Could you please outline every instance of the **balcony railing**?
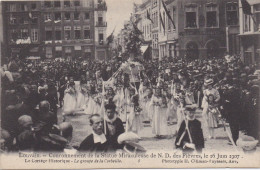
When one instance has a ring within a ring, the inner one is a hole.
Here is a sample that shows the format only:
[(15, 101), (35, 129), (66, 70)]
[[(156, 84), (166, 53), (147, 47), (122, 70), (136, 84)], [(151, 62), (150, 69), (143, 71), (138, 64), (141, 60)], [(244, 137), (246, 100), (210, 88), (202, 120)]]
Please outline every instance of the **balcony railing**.
[(107, 7), (106, 3), (99, 3), (95, 5), (95, 10), (102, 11), (107, 11)]
[(97, 21), (96, 23), (96, 27), (107, 27), (107, 22), (101, 21)]

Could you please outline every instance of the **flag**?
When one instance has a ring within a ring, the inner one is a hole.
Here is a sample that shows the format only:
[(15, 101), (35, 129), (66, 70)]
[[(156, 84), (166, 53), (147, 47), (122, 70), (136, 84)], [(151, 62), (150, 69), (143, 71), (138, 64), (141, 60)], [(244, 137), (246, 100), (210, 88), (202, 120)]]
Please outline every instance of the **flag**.
[(136, 24), (138, 24), (136, 22), (132, 22), (133, 27), (135, 31), (139, 34), (143, 34), (142, 33), (138, 28)]
[(159, 15), (162, 26), (163, 26), (164, 32), (165, 34), (165, 24), (162, 18), (161, 13)]
[(243, 11), (245, 15), (252, 15), (251, 8), (250, 4), (246, 1), (248, 0), (241, 0), (242, 8)]
[(162, 0), (162, 4), (164, 9), (166, 13), (166, 14), (172, 23), (173, 24), (173, 28), (176, 29), (175, 23), (174, 22), (172, 18), (169, 13), (169, 11), (168, 11), (166, 6), (163, 0)]
[(147, 9), (147, 19), (151, 21), (153, 24), (153, 20), (152, 20), (149, 12), (148, 11)]
[(111, 34), (107, 37), (107, 45), (108, 45), (113, 42), (114, 36), (113, 34), (115, 30), (115, 27)]
[(134, 23), (137, 25), (141, 19), (142, 19), (140, 14), (134, 14)]

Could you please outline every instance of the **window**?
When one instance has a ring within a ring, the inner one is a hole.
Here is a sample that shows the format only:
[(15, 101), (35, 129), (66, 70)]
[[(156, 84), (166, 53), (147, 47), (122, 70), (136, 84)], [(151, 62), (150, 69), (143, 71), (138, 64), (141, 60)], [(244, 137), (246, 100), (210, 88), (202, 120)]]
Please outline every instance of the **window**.
[(51, 13), (46, 13), (44, 16), (45, 21), (51, 21)]
[(20, 18), (20, 24), (28, 24), (28, 19), (26, 18)]
[(84, 30), (84, 39), (90, 39), (90, 30)]
[(51, 1), (45, 1), (44, 4), (45, 9), (46, 8), (50, 8), (51, 6)]
[(185, 11), (186, 17), (185, 16), (186, 24), (186, 28), (197, 28), (197, 6), (195, 4), (191, 4), (185, 7)]
[(28, 37), (28, 29), (22, 29), (21, 32), (21, 39), (27, 39)]
[(80, 39), (80, 30), (75, 30), (75, 39)]
[(11, 42), (15, 42), (17, 40), (18, 36), (17, 31), (15, 30), (11, 30), (10, 33), (10, 38)]
[(102, 45), (104, 44), (104, 39), (103, 41), (104, 36), (103, 38), (103, 33), (99, 33), (99, 44)]
[(87, 12), (85, 14), (85, 20), (89, 20), (90, 18), (90, 14), (91, 13)]
[(56, 30), (55, 33), (55, 40), (61, 40), (61, 31), (60, 30)]
[(158, 12), (156, 12), (155, 15), (155, 26), (158, 27)]
[(37, 6), (36, 3), (32, 3), (31, 5), (31, 9), (34, 10), (36, 10)]
[(75, 0), (74, 2), (74, 6), (80, 6), (80, 1), (79, 0)]
[(78, 12), (74, 12), (74, 20), (79, 20), (80, 19), (79, 15), (80, 17), (80, 13)]
[(28, 11), (27, 5), (25, 4), (21, 4), (21, 11)]
[(24, 18), (20, 18), (19, 22), (20, 21), (19, 23), (22, 24), (24, 23)]
[(102, 22), (103, 21), (103, 17), (98, 17), (98, 22)]
[(32, 20), (32, 24), (37, 24), (38, 22), (38, 18), (37, 17), (33, 17)]
[(209, 27), (218, 27), (218, 22), (217, 9), (217, 5), (213, 4), (209, 4), (211, 5), (207, 5), (206, 8), (206, 26)]
[(64, 1), (64, 7), (70, 7), (70, 1)]
[(91, 1), (89, 0), (83, 0), (82, 2), (82, 6), (85, 7), (91, 7)]
[(55, 13), (55, 21), (57, 21), (61, 20), (61, 13)]
[(61, 5), (60, 1), (54, 1), (54, 7), (57, 8), (61, 7)]
[(52, 56), (52, 47), (46, 47), (46, 58), (52, 58), (53, 54)]
[(32, 42), (38, 42), (38, 29), (32, 29), (31, 32), (31, 38)]
[(51, 41), (52, 39), (52, 31), (46, 31), (45, 34), (46, 38), (45, 36), (46, 40), (47, 41)]
[(64, 17), (65, 20), (70, 20), (70, 12), (65, 12)]
[(252, 22), (251, 24), (251, 19), (249, 15), (243, 15), (244, 17), (244, 32), (250, 32), (251, 30), (251, 26)]
[(17, 22), (17, 20), (15, 16), (14, 18), (11, 14), (10, 19), (10, 24), (16, 24)]
[(9, 9), (10, 12), (15, 12), (16, 10), (16, 4), (10, 4)]
[(227, 25), (231, 26), (232, 25), (238, 25), (238, 7), (237, 3), (229, 3), (227, 4), (226, 5), (226, 19)]
[(70, 40), (71, 38), (71, 30), (65, 30), (64, 33), (64, 39), (66, 40)]
[(196, 19), (196, 12), (186, 12), (186, 27), (189, 28), (197, 28), (196, 22), (197, 24)]
[(207, 22), (207, 27), (217, 27), (217, 12), (215, 11), (208, 11), (207, 14), (206, 18)]

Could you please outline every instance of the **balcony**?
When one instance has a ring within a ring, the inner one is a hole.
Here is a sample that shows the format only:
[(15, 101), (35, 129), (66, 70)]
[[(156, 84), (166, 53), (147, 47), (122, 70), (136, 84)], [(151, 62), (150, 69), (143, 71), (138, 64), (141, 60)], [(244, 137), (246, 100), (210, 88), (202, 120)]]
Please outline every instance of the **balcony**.
[(101, 21), (97, 21), (96, 23), (96, 27), (107, 27), (107, 22)]
[(107, 11), (107, 8), (106, 3), (102, 2), (104, 3), (99, 3), (95, 5), (95, 10), (98, 11)]

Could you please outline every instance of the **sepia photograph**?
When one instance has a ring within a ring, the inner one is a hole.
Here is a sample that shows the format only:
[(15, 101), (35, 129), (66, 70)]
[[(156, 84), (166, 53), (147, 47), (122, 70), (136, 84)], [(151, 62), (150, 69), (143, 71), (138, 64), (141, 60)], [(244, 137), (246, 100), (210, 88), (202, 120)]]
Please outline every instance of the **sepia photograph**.
[(0, 168), (10, 169), (83, 168), (213, 168), (239, 167), (260, 168), (260, 99), (260, 0), (15, 0), (0, 0), (1, 108)]

